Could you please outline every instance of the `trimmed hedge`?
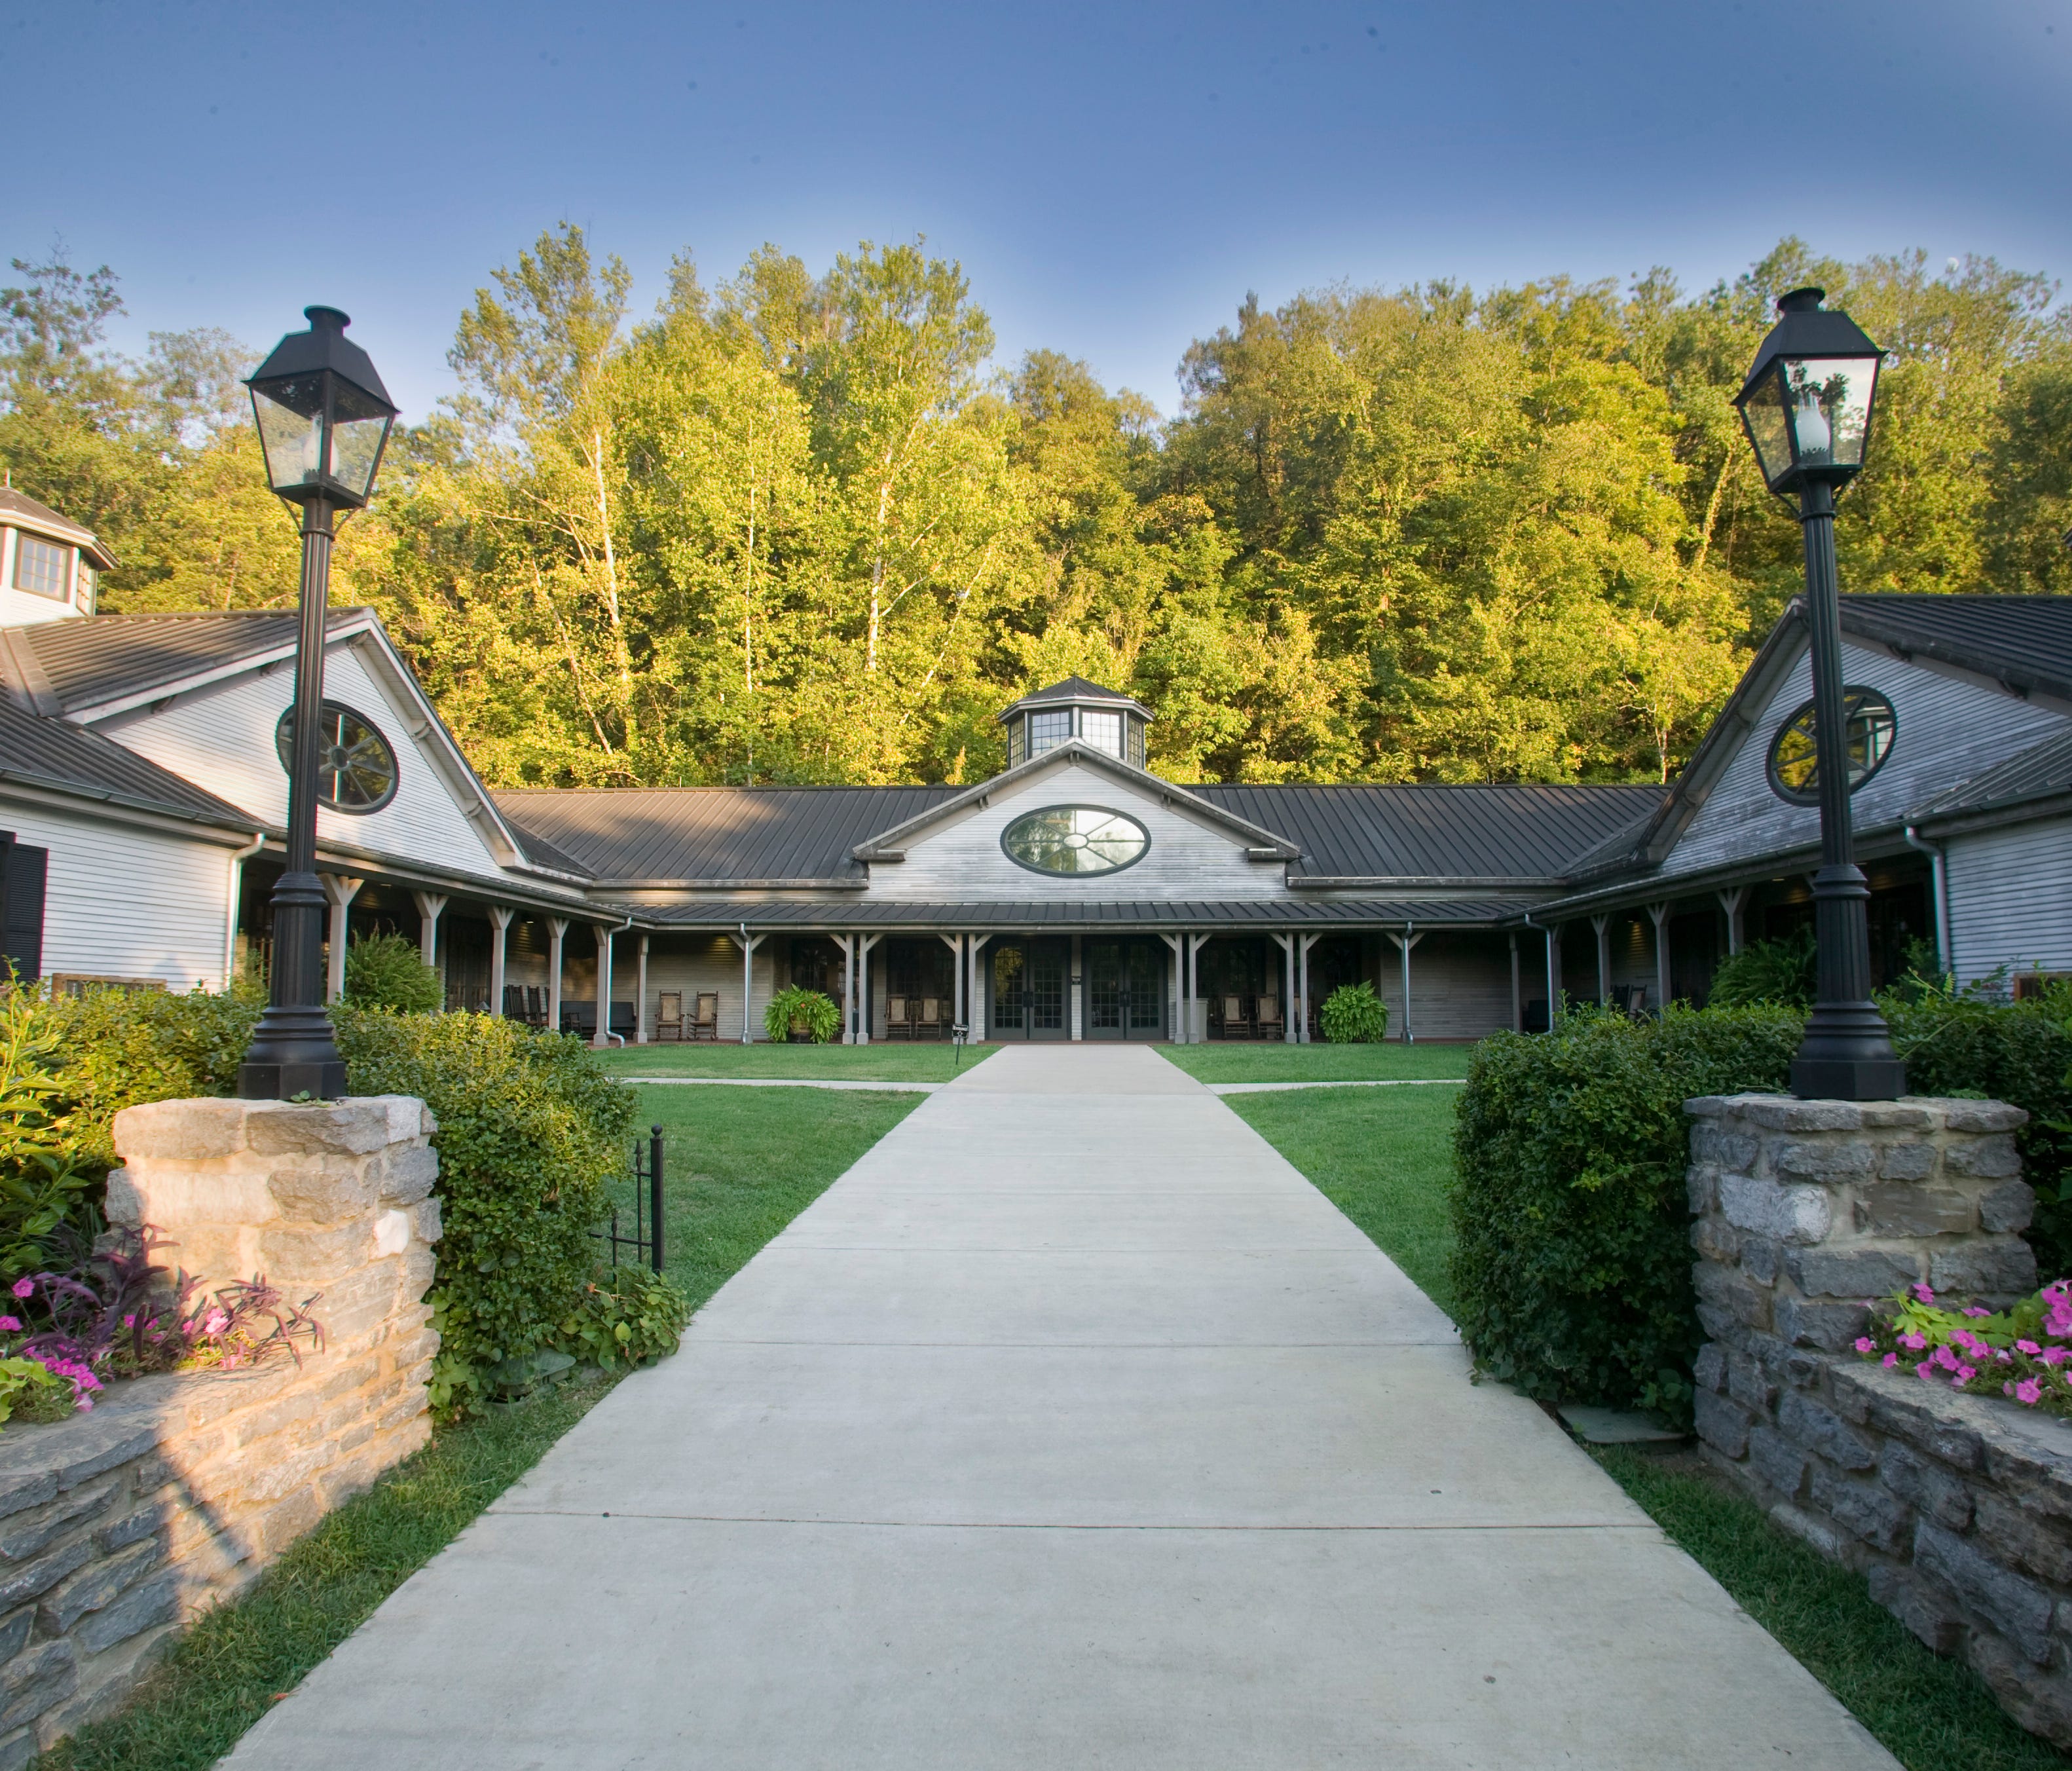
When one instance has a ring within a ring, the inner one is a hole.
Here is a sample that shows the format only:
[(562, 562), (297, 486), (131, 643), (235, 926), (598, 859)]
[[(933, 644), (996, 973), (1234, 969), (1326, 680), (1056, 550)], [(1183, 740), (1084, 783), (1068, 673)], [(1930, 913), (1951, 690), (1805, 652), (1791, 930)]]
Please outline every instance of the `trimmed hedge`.
[(442, 1227), (433, 1303), (442, 1340), (430, 1398), (436, 1410), (471, 1407), (488, 1394), (487, 1368), (511, 1368), (561, 1342), (583, 1309), (598, 1251), (590, 1232), (606, 1214), (606, 1185), (623, 1165), (638, 1100), (633, 1090), (605, 1075), (581, 1039), (541, 1032), (500, 1017), (468, 1014), (405, 1015), (337, 1004), (332, 1015), (355, 1094), (401, 1093), (423, 1098), (437, 1118)]
[(1702, 1341), (1695, 1313), (1686, 1186), (1688, 1128), (1681, 1104), (1694, 1096), (1782, 1089), (1803, 1028), (1799, 1014), (1773, 1005), (1699, 1011), (1673, 1005), (1660, 1019), (1638, 1020), (1595, 1008), (1572, 1011), (1550, 1035), (1497, 1034), (1478, 1045), (1457, 1108), (1456, 1178), (1449, 1202), (1457, 1240), (1452, 1264), (1463, 1333), (1479, 1368), (1538, 1398), (1649, 1408), (1675, 1420), (1689, 1414), (1690, 1365)]

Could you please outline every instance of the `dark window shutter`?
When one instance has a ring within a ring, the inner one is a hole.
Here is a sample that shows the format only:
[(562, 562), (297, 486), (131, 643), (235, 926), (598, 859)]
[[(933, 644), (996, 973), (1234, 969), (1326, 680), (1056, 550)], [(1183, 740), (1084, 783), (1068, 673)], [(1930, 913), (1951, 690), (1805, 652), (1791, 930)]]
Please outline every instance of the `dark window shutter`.
[(23, 982), (35, 981), (40, 978), (48, 850), (10, 841), (4, 848), (4, 862), (0, 862), (0, 949)]

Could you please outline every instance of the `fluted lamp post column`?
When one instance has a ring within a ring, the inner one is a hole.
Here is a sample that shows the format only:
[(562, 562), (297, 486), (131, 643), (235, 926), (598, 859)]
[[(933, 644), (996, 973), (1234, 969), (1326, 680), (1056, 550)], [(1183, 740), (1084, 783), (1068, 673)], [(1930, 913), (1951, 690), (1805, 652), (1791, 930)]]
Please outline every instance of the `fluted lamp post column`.
[(310, 330), (286, 336), (249, 381), (270, 489), (302, 510), (302, 554), (285, 871), (273, 892), (273, 933), (269, 998), (240, 1073), (239, 1094), (250, 1099), (336, 1098), (346, 1093), (345, 1069), (324, 1005), (321, 950), (327, 898), (314, 870), (316, 815), (322, 773), (327, 764), (335, 777), (346, 760), (327, 754), (321, 722), (330, 557), (337, 517), (366, 505), (397, 410), (366, 352), (343, 336), (348, 317), (334, 308), (306, 308)]
[(1790, 1088), (1798, 1097), (1887, 1101), (1906, 1092), (1905, 1067), (1893, 1049), (1887, 1025), (1872, 998), (1867, 915), (1869, 886), (1853, 857), (1851, 793), (1874, 764), (1872, 735), (1844, 702), (1834, 530), (1836, 498), (1864, 465), (1881, 351), (1844, 312), (1823, 308), (1824, 290), (1807, 286), (1787, 293), (1736, 402), (1769, 489), (1795, 503), (1803, 531), (1815, 718), (1815, 777), (1819, 813), (1823, 855), (1813, 887), (1817, 943), (1817, 999), (1791, 1069)]

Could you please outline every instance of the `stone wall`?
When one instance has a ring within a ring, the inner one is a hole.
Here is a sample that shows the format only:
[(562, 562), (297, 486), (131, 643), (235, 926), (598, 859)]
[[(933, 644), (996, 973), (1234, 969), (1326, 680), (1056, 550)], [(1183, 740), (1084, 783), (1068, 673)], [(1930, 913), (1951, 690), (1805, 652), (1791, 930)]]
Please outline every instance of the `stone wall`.
[(2027, 1225), (2033, 1196), (2021, 1176), (2012, 1135), (2026, 1116), (2000, 1102), (1923, 1099), (1862, 1104), (1747, 1095), (1693, 1100), (1690, 1187), (1700, 1315), (1709, 1339), (1697, 1362), (1696, 1426), (1708, 1452), (1782, 1525), (1829, 1557), (1864, 1571), (1874, 1596), (1937, 1652), (1965, 1658), (2020, 1722), (2062, 1747), (2072, 1748), (2072, 1425), (1861, 1360), (1848, 1349), (1865, 1319), (1864, 1303), (1914, 1282), (2003, 1301), (2035, 1288), (2034, 1259), (2017, 1233)]
[(415, 1098), (383, 1096), (310, 1106), (228, 1100), (174, 1101), (125, 1110), (115, 1121), (115, 1143), (126, 1165), (109, 1176), (109, 1217), (123, 1227), (152, 1226), (171, 1243), (158, 1257), (216, 1285), (262, 1274), (295, 1302), (320, 1293), (310, 1311), (327, 1331), (323, 1350), (242, 1373), (155, 1376), (113, 1385), (92, 1412), (55, 1425), (10, 1425), (0, 1436), (0, 1771), (27, 1764), (41, 1748), (114, 1707), (185, 1620), (244, 1586), (287, 1545), (429, 1436), (425, 1386), (437, 1343), (425, 1304), (439, 1228), (430, 1115)]

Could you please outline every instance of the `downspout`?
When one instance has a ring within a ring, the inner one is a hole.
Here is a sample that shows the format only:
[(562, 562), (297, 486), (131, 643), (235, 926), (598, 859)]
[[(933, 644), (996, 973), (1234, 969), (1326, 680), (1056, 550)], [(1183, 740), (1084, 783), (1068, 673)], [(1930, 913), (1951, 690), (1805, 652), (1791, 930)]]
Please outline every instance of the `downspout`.
[(224, 947), (223, 990), (227, 994), (232, 986), (236, 936), (239, 914), (242, 867), (245, 861), (260, 852), (267, 839), (265, 832), (257, 833), (249, 846), (236, 850), (228, 859), (228, 874), (226, 926)]
[[(630, 929), (632, 920), (630, 912), (618, 928), (602, 931), (599, 937), (606, 983), (603, 991), (603, 1017), (600, 1029), (608, 1044), (614, 1040), (622, 1048), (627, 1043), (625, 1038), (612, 1032), (610, 1028), (610, 1012), (611, 987), (615, 982), (610, 955), (610, 943), (616, 935)], [(639, 1004), (636, 1003), (636, 1028), (638, 1024)]]
[(1951, 948), (1945, 846), (1930, 843), (1918, 836), (1915, 825), (1906, 826), (1903, 836), (1910, 846), (1930, 858), (1932, 873), (1931, 886), (1938, 960), (1942, 971), (1954, 978), (1955, 970)]

